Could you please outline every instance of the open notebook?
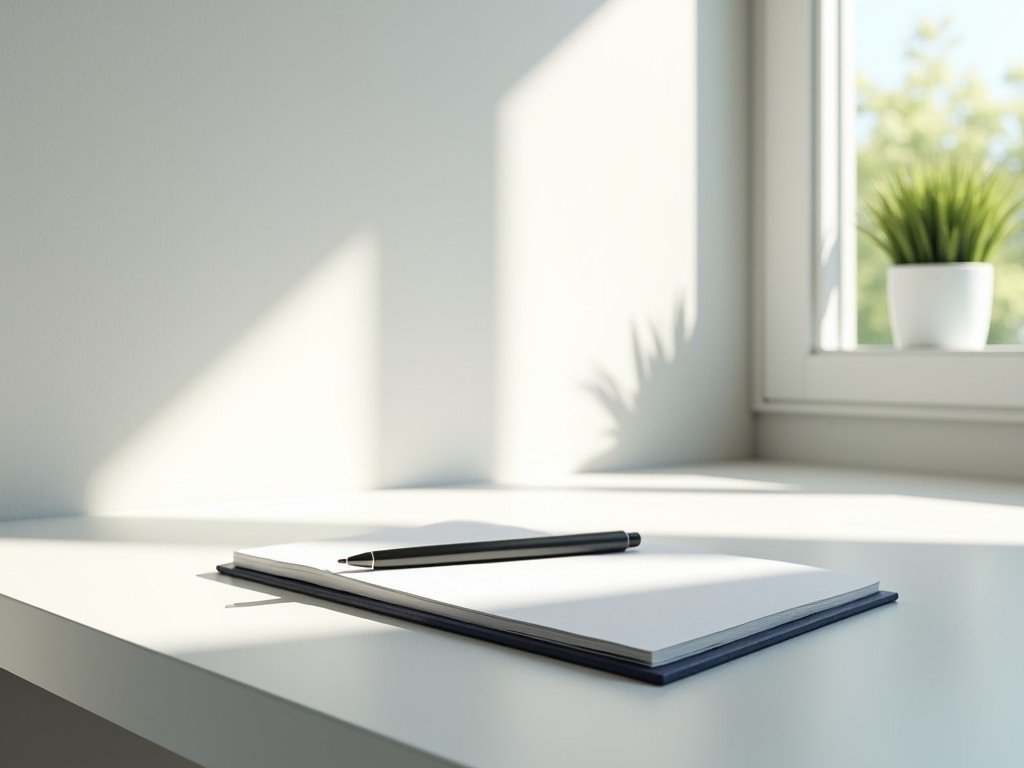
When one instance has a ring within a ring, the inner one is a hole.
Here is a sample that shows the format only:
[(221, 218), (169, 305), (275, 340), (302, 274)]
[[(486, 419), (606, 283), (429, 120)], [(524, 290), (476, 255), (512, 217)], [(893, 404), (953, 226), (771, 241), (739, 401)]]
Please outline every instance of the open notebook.
[(232, 566), (221, 566), (220, 571), (309, 594), (662, 684), (897, 598), (893, 592), (880, 592), (877, 580), (777, 561), (685, 551), (645, 542), (637, 548), (618, 553), (492, 563), (374, 571), (347, 566), (337, 560), (364, 551), (417, 545), (538, 536), (544, 532), (473, 522), (449, 522), (412, 529), (396, 529), (354, 538), (286, 544), (236, 551)]

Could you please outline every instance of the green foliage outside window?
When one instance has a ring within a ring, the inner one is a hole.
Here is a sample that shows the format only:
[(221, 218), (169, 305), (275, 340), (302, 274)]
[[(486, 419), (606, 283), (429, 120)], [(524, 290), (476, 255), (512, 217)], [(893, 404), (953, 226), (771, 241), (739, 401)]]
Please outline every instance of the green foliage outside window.
[[(954, 151), (959, 161), (983, 164), (994, 162), (1016, 177), (1024, 176), (1024, 65), (1005, 73), (1012, 95), (998, 98), (991, 93), (986, 83), (974, 73), (955, 74), (949, 64), (949, 54), (957, 43), (948, 18), (940, 23), (920, 22), (906, 50), (907, 70), (903, 81), (897, 88), (885, 89), (860, 76), (858, 80), (858, 113), (868, 126), (858, 142), (858, 209), (862, 212), (877, 180), (893, 169), (913, 165), (916, 160)], [(1024, 343), (1024, 235), (1019, 234), (1007, 240), (991, 260), (996, 268), (995, 296), (989, 344)], [(860, 344), (891, 344), (885, 296), (885, 271), (891, 262), (867, 234), (858, 232), (858, 335)]]

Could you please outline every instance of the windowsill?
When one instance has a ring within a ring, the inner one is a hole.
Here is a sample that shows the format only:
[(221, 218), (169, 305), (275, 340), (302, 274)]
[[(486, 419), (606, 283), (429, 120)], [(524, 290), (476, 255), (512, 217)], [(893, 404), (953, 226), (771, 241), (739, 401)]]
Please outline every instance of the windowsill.
[(943, 357), (957, 357), (961, 358), (988, 355), (1009, 355), (1024, 356), (1024, 345), (988, 345), (984, 349), (966, 351), (956, 350), (918, 349), (910, 348), (898, 349), (890, 345), (874, 345), (864, 344), (859, 346), (854, 350), (818, 350), (813, 354), (825, 356), (864, 356), (868, 355), (891, 356), (897, 355)]
[(830, 401), (790, 400), (780, 398), (755, 402), (754, 413), (808, 415), (898, 419), (920, 421), (965, 422), (1012, 425), (1024, 424), (1024, 413), (1016, 409), (992, 408), (979, 406), (971, 407), (950, 405), (930, 406), (880, 401), (869, 403), (836, 402)]

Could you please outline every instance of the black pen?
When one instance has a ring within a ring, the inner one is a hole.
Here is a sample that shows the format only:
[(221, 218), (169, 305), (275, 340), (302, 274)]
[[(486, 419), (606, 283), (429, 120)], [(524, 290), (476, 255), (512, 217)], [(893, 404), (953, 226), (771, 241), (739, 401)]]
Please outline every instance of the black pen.
[(371, 551), (340, 559), (339, 563), (371, 569), (388, 569), (476, 563), (619, 552), (640, 545), (641, 535), (635, 532), (612, 531), (593, 533), (457, 543)]

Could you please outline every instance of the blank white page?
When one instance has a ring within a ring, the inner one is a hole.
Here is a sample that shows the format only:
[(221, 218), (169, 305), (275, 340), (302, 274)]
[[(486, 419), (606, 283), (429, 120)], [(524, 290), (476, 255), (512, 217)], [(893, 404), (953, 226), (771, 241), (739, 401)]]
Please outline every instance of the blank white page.
[(480, 615), (480, 623), (495, 625), (484, 616), (542, 627), (539, 636), (571, 635), (652, 653), (750, 624), (753, 632), (762, 627), (758, 623), (814, 604), (878, 586), (876, 580), (791, 563), (735, 556), (698, 553), (644, 543), (639, 547), (619, 553), (436, 567), (369, 571), (338, 564), (337, 559), (370, 550), (405, 546), (543, 535), (536, 531), (475, 523), (451, 522), (410, 530), (387, 531), (355, 539), (285, 545), (247, 550), (243, 553), (335, 572), (345, 580), (360, 582), (371, 590), (358, 590), (366, 595), (384, 589), (416, 597), (415, 603), (454, 606)]

